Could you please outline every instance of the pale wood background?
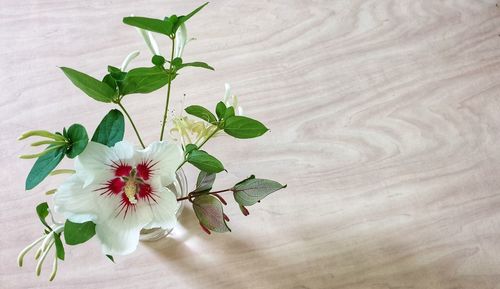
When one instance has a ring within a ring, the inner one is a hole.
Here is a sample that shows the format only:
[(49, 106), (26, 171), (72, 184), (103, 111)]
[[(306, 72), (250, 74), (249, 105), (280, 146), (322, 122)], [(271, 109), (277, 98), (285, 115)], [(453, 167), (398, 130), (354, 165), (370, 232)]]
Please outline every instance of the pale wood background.
[[(191, 210), (186, 211), (171, 239), (142, 245), (134, 254), (117, 259), (114, 265), (102, 256), (96, 240), (79, 247), (67, 247), (67, 260), (61, 263), (58, 278), (52, 283), (46, 282), (50, 265), (39, 279), (33, 275), (34, 263), (30, 254), (24, 268), (16, 268), (16, 254), (42, 231), (33, 207), (47, 198), (42, 194), (63, 180), (52, 178), (33, 191), (25, 192), (22, 185), (33, 162), (15, 159), (18, 154), (31, 152), (27, 144), (14, 141), (22, 131), (40, 128), (56, 131), (77, 121), (92, 130), (111, 106), (101, 105), (86, 97), (70, 84), (56, 66), (70, 66), (101, 77), (109, 63), (117, 66), (130, 50), (141, 49), (143, 65), (150, 56), (135, 30), (120, 23), (123, 16), (131, 14), (159, 17), (172, 13), (183, 14), (200, 5), (201, 1), (104, 1), (2, 0), (0, 7), (0, 46), (1, 198), (0, 288), (445, 288), (500, 288), (500, 127), (500, 10), (494, 1), (459, 0), (437, 1), (336, 0), (214, 1), (188, 24), (190, 35), (199, 38), (186, 48), (185, 59), (210, 62), (217, 71), (185, 70), (172, 87), (176, 103), (185, 92), (189, 102), (212, 106), (222, 97), (224, 82), (231, 82), (248, 115), (261, 119), (273, 130), (264, 137), (246, 142), (220, 137), (206, 148), (223, 161), (230, 173), (220, 176), (216, 186), (221, 188), (252, 173), (288, 184), (289, 188), (250, 208), (251, 216), (243, 217), (236, 206), (228, 206), (233, 234), (206, 236), (198, 227)], [(164, 91), (149, 95), (128, 96), (126, 103), (148, 142), (158, 138)], [(129, 128), (126, 138), (136, 141)]]

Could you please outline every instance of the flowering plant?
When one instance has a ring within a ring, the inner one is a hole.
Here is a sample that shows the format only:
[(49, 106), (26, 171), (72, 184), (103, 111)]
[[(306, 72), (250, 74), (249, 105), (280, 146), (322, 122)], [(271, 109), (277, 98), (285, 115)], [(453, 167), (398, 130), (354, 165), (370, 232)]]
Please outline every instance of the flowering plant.
[[(151, 67), (128, 68), (133, 59), (139, 56), (138, 50), (130, 53), (119, 68), (108, 65), (108, 73), (100, 80), (74, 69), (61, 67), (62, 71), (77, 88), (96, 101), (116, 104), (120, 110), (114, 108), (103, 118), (90, 139), (84, 126), (76, 123), (55, 133), (43, 130), (28, 131), (21, 136), (20, 141), (34, 136), (44, 138), (30, 145), (47, 147), (38, 154), (20, 156), (24, 159), (37, 159), (26, 180), (26, 190), (32, 190), (49, 175), (68, 174), (67, 179), (57, 188), (45, 193), (53, 196), (54, 211), (65, 218), (64, 222), (56, 221), (48, 204), (44, 201), (35, 208), (44, 229), (43, 235), (20, 252), (17, 263), (22, 266), (24, 256), (36, 246), (36, 274), (40, 275), (43, 263), (51, 251), (54, 255), (50, 281), (56, 276), (58, 260), (65, 260), (65, 245), (83, 244), (95, 235), (101, 244), (103, 253), (114, 262), (113, 256), (132, 253), (137, 247), (141, 230), (157, 228), (172, 229), (178, 220), (176, 214), (182, 201), (189, 201), (202, 228), (206, 233), (231, 231), (228, 225), (229, 219), (222, 209), (227, 203), (220, 193), (231, 191), (244, 216), (248, 215), (247, 207), (255, 204), (268, 195), (287, 186), (271, 180), (250, 177), (225, 190), (211, 191), (217, 174), (225, 170), (222, 162), (201, 148), (212, 138), (223, 133), (239, 139), (255, 138), (269, 131), (261, 122), (243, 115), (243, 111), (227, 83), (225, 97), (215, 107), (215, 114), (208, 109), (198, 105), (185, 107), (186, 115), (174, 115), (170, 121), (172, 128), (167, 128), (172, 83), (185, 67), (195, 67), (213, 70), (211, 66), (203, 62), (185, 62), (182, 57), (185, 46), (188, 42), (186, 22), (204, 7), (206, 3), (187, 15), (179, 16), (173, 15), (160, 19), (133, 16), (124, 18), (122, 22), (137, 28), (153, 55)], [(121, 101), (126, 95), (151, 93), (165, 86), (167, 93), (159, 139), (146, 147), (131, 117)], [(179, 171), (187, 162), (200, 170), (195, 189), (185, 196), (176, 196), (171, 187)], [(169, 60), (163, 57), (152, 33), (168, 36), (172, 43)], [(126, 116), (138, 139), (139, 147), (123, 140)], [(74, 160), (74, 169), (56, 168), (64, 157)]]

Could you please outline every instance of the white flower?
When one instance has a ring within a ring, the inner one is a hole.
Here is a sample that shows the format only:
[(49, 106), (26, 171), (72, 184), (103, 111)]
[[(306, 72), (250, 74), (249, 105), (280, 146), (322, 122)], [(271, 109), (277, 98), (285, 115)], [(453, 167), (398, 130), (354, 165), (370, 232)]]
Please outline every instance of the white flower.
[(202, 144), (208, 138), (217, 130), (217, 126), (208, 123), (202, 120), (196, 120), (188, 116), (174, 116), (172, 120), (173, 124), (173, 128), (170, 130), (170, 134), (173, 139), (178, 140), (185, 146), (188, 144), (194, 144), (198, 146)]
[(111, 148), (95, 142), (90, 142), (84, 152), (77, 157), (75, 161), (76, 174), (71, 177), (60, 186), (55, 194), (55, 210), (71, 221), (79, 223), (90, 221), (96, 223), (96, 234), (102, 245), (103, 253), (110, 255), (124, 255), (133, 252), (138, 245), (140, 230), (144, 228), (162, 227), (167, 229), (173, 228), (176, 222), (176, 211), (179, 207), (175, 194), (165, 187), (174, 181), (177, 168), (182, 163), (184, 156), (181, 148), (177, 145), (164, 142), (155, 142), (145, 149), (137, 150), (131, 144), (124, 142), (118, 142)]
[(121, 65), (121, 71), (126, 71), (127, 68), (131, 61), (138, 57), (140, 53), (140, 52), (136, 50), (128, 54), (126, 58), (123, 61)]
[[(183, 116), (181, 112), (180, 116), (174, 115), (172, 119), (173, 128), (170, 131), (170, 135), (174, 140), (178, 140), (185, 146), (188, 144), (194, 144), (198, 146), (209, 138), (218, 136), (222, 134), (221, 131), (216, 132), (218, 130), (217, 126), (198, 119), (194, 119), (189, 116)], [(228, 108), (233, 107), (235, 111), (235, 115), (243, 115), (243, 108), (238, 105), (238, 100), (237, 96), (231, 94), (231, 87), (227, 82), (225, 85), (225, 94), (222, 101)], [(182, 107), (185, 100), (183, 98)], [(181, 109), (182, 112), (185, 109)]]
[(176, 32), (176, 34), (174, 42), (174, 58), (181, 57), (183, 53), (185, 45), (192, 39), (187, 39), (187, 30), (185, 24), (183, 24), (185, 23), (181, 24)]
[(243, 115), (243, 109), (242, 107), (238, 105), (238, 100), (237, 96), (231, 94), (231, 88), (230, 84), (226, 83), (225, 86), (225, 94), (223, 100), (223, 101), (227, 108), (232, 106), (235, 110), (235, 115)]
[[(190, 41), (195, 38), (188, 38), (186, 25), (184, 23), (179, 26), (176, 32), (174, 43), (174, 58), (181, 57), (183, 53), (185, 45)], [(162, 56), (157, 42), (151, 32), (137, 27), (137, 30), (141, 35), (152, 54)]]

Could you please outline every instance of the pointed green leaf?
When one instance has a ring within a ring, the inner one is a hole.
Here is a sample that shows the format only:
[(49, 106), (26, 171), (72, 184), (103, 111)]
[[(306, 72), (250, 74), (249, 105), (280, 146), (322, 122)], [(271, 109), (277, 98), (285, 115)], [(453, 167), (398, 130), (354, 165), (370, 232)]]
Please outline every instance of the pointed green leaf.
[(231, 231), (224, 219), (223, 207), (220, 201), (216, 198), (210, 195), (202, 195), (197, 197), (193, 201), (193, 209), (200, 223), (208, 229), (212, 231), (221, 233)]
[(109, 147), (113, 146), (119, 141), (123, 140), (125, 127), (125, 123), (123, 114), (117, 109), (113, 109), (103, 118), (93, 135), (92, 140), (94, 142), (100, 143)]
[(64, 260), (65, 256), (65, 252), (63, 244), (60, 238), (60, 233), (54, 233), (54, 238), (56, 250), (56, 255), (60, 260)]
[(31, 190), (45, 179), (60, 162), (64, 158), (66, 147), (61, 147), (51, 151), (38, 158), (30, 171), (26, 180), (25, 187), (26, 190)]
[(105, 75), (102, 81), (104, 83), (111, 87), (116, 93), (117, 87), (117, 83), (115, 79), (110, 75), (112, 74), (109, 74)]
[(258, 202), (264, 198), (268, 195), (278, 190), (286, 187), (286, 185), (283, 185), (275, 181), (264, 179), (258, 179), (253, 177), (253, 176), (239, 183), (234, 186), (234, 198), (240, 205), (245, 206), (250, 206)]
[(115, 263), (114, 258), (112, 255), (106, 255), (106, 257), (114, 263)]
[(225, 103), (221, 101), (217, 103), (216, 108), (216, 114), (219, 119), (219, 120), (223, 118), (226, 110), (227, 109), (225, 104), (223, 104)]
[(169, 79), (169, 73), (161, 67), (155, 66), (153, 67), (142, 67), (133, 69), (128, 72), (123, 81), (121, 93), (125, 95), (136, 93), (149, 93), (161, 88), (167, 84)]
[(179, 66), (182, 68), (187, 67), (196, 67), (203, 68), (211, 70), (215, 70), (215, 69), (206, 63), (202, 62), (192, 62), (188, 63), (183, 63)]
[(171, 23), (158, 19), (143, 17), (138, 17), (132, 16), (123, 18), (123, 22), (126, 24), (143, 29), (150, 31), (155, 32), (169, 36), (173, 33), (172, 28), (173, 28)]
[(189, 153), (194, 150), (198, 149), (197, 145), (193, 144), (187, 144), (185, 148), (185, 152), (188, 153)]
[(243, 116), (233, 116), (226, 119), (224, 129), (225, 132), (233, 137), (243, 139), (254, 138), (262, 135), (269, 130), (260, 122), (256, 120)]
[(209, 123), (213, 124), (217, 124), (217, 120), (215, 116), (207, 109), (201, 106), (197, 105), (193, 105), (186, 108), (184, 109), (187, 113), (202, 119)]
[(193, 150), (188, 156), (187, 161), (199, 169), (206, 172), (211, 173), (218, 173), (224, 170), (222, 163), (214, 157), (204, 151), (200, 150)]
[(47, 203), (45, 202), (43, 203), (39, 203), (41, 204), (37, 205), (36, 210), (38, 216), (42, 224), (46, 227), (51, 231), (52, 231), (51, 227), (47, 224), (46, 219), (46, 218), (49, 214), (49, 208)]
[(223, 119), (229, 119), (231, 117), (235, 116), (235, 111), (233, 106), (229, 106), (226, 110), (223, 117), (225, 118)]
[(66, 154), (69, 158), (73, 158), (83, 152), (87, 145), (89, 140), (86, 130), (82, 125), (78, 124), (72, 124), (67, 131), (67, 137), (69, 144), (67, 145)]
[(79, 88), (86, 94), (97, 101), (109, 103), (114, 99), (116, 93), (115, 93), (114, 89), (107, 84), (96, 79), (86, 74), (70, 68), (64, 67), (60, 67), (66, 76), (70, 79), (73, 84)]
[(83, 243), (87, 241), (95, 235), (95, 224), (90, 221), (82, 223), (76, 223), (66, 220), (64, 228), (64, 237), (67, 245), (75, 245)]
[(207, 191), (211, 190), (214, 182), (216, 178), (216, 174), (214, 173), (209, 173), (204, 171), (200, 171), (200, 172), (197, 179), (195, 192), (198, 192)]
[(197, 13), (209, 3), (207, 2), (205, 3), (194, 10), (188, 14), (187, 15), (178, 17), (178, 18), (174, 27), (173, 32), (175, 33), (179, 27), (193, 16)]

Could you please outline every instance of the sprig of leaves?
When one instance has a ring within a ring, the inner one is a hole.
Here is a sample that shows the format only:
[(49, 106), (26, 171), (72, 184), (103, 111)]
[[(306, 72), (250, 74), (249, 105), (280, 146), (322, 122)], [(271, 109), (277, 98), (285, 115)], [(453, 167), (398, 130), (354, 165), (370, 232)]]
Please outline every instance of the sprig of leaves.
[[(81, 124), (73, 124), (67, 129), (63, 128), (63, 133), (52, 133), (45, 131), (32, 131), (24, 134), (18, 139), (23, 140), (30, 137), (37, 136), (46, 138), (46, 140), (33, 143), (32, 146), (36, 146), (45, 144), (48, 145), (45, 150), (38, 154), (33, 155), (21, 156), (23, 158), (37, 158), (27, 177), (25, 185), (26, 190), (31, 190), (39, 184), (55, 169), (65, 156), (69, 158), (74, 158), (83, 152), (89, 141), (86, 130)], [(125, 126), (123, 114), (117, 110), (111, 110), (103, 119), (97, 128), (91, 140), (111, 147), (117, 142), (123, 140)]]
[(47, 140), (32, 143), (32, 146), (49, 145), (39, 154), (19, 156), (22, 158), (38, 158), (28, 175), (25, 185), (26, 190), (32, 189), (44, 180), (57, 166), (64, 157), (65, 155), (69, 158), (74, 158), (78, 155), (83, 152), (88, 143), (88, 136), (85, 128), (79, 124), (74, 124), (69, 127), (69, 129), (63, 128), (63, 133), (52, 133), (45, 131), (32, 131), (24, 134), (18, 139), (21, 140), (34, 136), (44, 137)]
[(59, 260), (64, 260), (65, 256), (65, 250), (60, 238), (60, 233), (53, 231), (52, 227), (48, 225), (48, 224), (46, 220), (50, 212), (49, 205), (45, 202), (39, 204), (36, 208), (36, 212), (42, 224), (46, 227), (45, 232), (47, 234), (51, 233), (53, 236), (56, 248), (56, 252), (57, 258), (61, 259)]
[(165, 35), (172, 39), (175, 39), (175, 34), (180, 26), (201, 10), (204, 7), (209, 3), (207, 2), (197, 8), (188, 14), (183, 16), (172, 15), (163, 19), (158, 19), (136, 16), (132, 16), (123, 18), (123, 23), (139, 28), (158, 33)]
[(266, 179), (258, 179), (253, 175), (248, 178), (236, 184), (233, 189), (233, 195), (235, 200), (239, 205), (244, 206), (251, 206), (260, 201), (267, 196), (272, 193), (276, 191), (287, 187), (275, 181)]
[(229, 191), (233, 192), (234, 199), (239, 206), (242, 212), (245, 216), (249, 214), (247, 206), (251, 206), (259, 202), (270, 194), (287, 187), (273, 180), (263, 179), (258, 179), (253, 175), (246, 179), (239, 182), (229, 189), (209, 192), (211, 191), (216, 175), (202, 171), (198, 174), (196, 189), (181, 200), (187, 199), (192, 203), (195, 214), (199, 221), (202, 228), (209, 235), (211, 231), (216, 232), (226, 232), (231, 231), (227, 224), (229, 220), (228, 216), (224, 214), (223, 205), (227, 204), (220, 194), (220, 193)]

